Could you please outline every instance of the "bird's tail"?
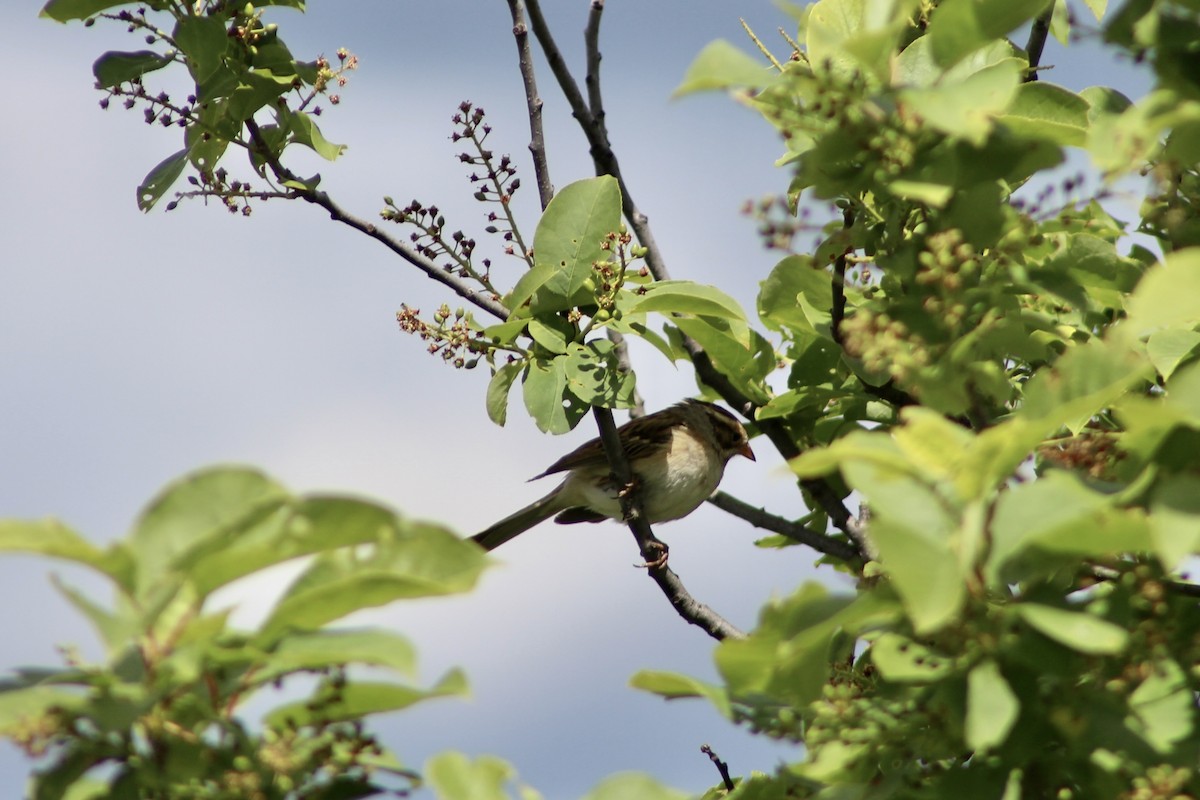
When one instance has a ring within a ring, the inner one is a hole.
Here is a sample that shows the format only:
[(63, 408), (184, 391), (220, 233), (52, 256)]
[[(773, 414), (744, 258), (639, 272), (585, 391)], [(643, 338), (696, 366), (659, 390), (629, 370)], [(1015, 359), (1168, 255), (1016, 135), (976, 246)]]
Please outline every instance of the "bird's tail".
[(563, 510), (558, 498), (562, 486), (540, 499), (494, 524), (482, 532), (471, 537), (471, 540), (478, 544), (486, 550), (491, 551), (534, 526)]

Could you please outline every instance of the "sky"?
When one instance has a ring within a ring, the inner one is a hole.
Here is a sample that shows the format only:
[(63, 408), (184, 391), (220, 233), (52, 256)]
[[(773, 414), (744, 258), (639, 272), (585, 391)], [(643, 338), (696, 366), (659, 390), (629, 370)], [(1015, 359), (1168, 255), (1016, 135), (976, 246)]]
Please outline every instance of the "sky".
[[(454, 371), (396, 328), (395, 313), (402, 303), (428, 310), (456, 299), (375, 243), (300, 203), (257, 203), (249, 219), (192, 200), (171, 213), (137, 211), (134, 190), (146, 171), (179, 147), (177, 133), (143, 124), (140, 111), (100, 110), (89, 68), (99, 52), (144, 46), (117, 25), (59, 25), (36, 18), (39, 2), (0, 3), (0, 48), (21, 72), (9, 82), (0, 142), (0, 398), (0, 517), (59, 517), (99, 544), (121, 536), (160, 486), (191, 470), (221, 462), (257, 465), (295, 491), (352, 492), (471, 535), (553, 487), (524, 480), (593, 434), (587, 421), (564, 438), (540, 435), (514, 397), (506, 427), (496, 427), (484, 415), (485, 370)], [(418, 646), (427, 684), (452, 665), (467, 670), (473, 697), (437, 701), (374, 721), (382, 739), (413, 767), (445, 748), (509, 758), (524, 781), (551, 798), (579, 796), (614, 771), (646, 770), (670, 785), (698, 793), (719, 779), (699, 747), (709, 743), (737, 775), (767, 769), (796, 753), (732, 727), (700, 701), (666, 703), (626, 685), (639, 668), (667, 669), (715, 680), (711, 639), (679, 619), (641, 569), (630, 533), (617, 524), (563, 528), (547, 524), (505, 546), (475, 592), (456, 598), (393, 604), (349, 620), (403, 632)], [(528, 237), (537, 219), (524, 104), (504, 1), (312, 0), (307, 14), (271, 9), (291, 50), (303, 59), (345, 47), (361, 58), (339, 105), (321, 118), (326, 137), (350, 146), (335, 164), (299, 158), (296, 172), (319, 170), (332, 197), (361, 217), (375, 217), (385, 195), (440, 205), (451, 224), (496, 251), (450, 139), (450, 117), (462, 99), (484, 107), (494, 129), (490, 145), (515, 157), (525, 186), (516, 203)], [(647, 213), (673, 276), (721, 285), (752, 311), (757, 286), (775, 263), (739, 210), (746, 200), (784, 191), (789, 177), (773, 164), (782, 146), (765, 122), (720, 94), (669, 100), (692, 57), (713, 38), (727, 38), (747, 48), (739, 15), (767, 40), (791, 21), (768, 1), (668, 0), (646, 4), (609, 0), (605, 13), (603, 78), (611, 136), (637, 204)], [(815, 568), (812, 550), (759, 550), (750, 526), (708, 506), (656, 532), (672, 545), (671, 564), (694, 595), (746, 630), (763, 602), (817, 578), (843, 592), (849, 584)], [(0, 616), (3, 666), (58, 663), (60, 644), (99, 659), (96, 637), (50, 585), (51, 572), (106, 598), (106, 586), (84, 572), (40, 559), (0, 558), (0, 586), (10, 612)], [(758, 462), (731, 462), (723, 488), (748, 502), (794, 518), (805, 511), (781, 460), (760, 443)], [(551, 174), (558, 187), (593, 174), (586, 146), (543, 64), (541, 74)], [(1087, 46), (1065, 54), (1052, 42), (1053, 79), (1076, 90), (1101, 81), (1137, 96), (1145, 79)], [(633, 352), (641, 390), (651, 411), (696, 393), (691, 371), (639, 348)], [(225, 593), (242, 625), (253, 625), (296, 568), (287, 565)], [(545, 3), (568, 63), (581, 71), (586, 1)], [(0, 797), (18, 796), (27, 766), (15, 748), (0, 744)]]

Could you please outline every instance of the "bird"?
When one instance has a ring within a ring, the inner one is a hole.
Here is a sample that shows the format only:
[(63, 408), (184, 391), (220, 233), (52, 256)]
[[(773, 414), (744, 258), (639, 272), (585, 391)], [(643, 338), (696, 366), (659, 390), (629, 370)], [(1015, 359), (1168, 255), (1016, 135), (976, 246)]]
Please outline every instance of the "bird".
[[(709, 402), (688, 399), (660, 411), (630, 420), (617, 431), (640, 493), (645, 517), (652, 524), (674, 520), (690, 514), (717, 489), (728, 461), (737, 454), (755, 461), (745, 427), (728, 411)], [(531, 480), (566, 472), (566, 478), (548, 494), (470, 538), (489, 552), (552, 516), (559, 525), (624, 519), (619, 498), (627, 490), (614, 480), (601, 440), (596, 437), (567, 454)]]

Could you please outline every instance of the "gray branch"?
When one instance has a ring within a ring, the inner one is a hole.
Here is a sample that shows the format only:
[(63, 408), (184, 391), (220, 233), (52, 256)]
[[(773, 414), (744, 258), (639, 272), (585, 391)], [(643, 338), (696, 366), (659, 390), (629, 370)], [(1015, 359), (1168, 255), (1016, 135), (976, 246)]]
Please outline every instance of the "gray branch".
[(810, 547), (820, 552), (856, 566), (861, 564), (861, 557), (858, 550), (855, 546), (822, 533), (749, 504), (722, 491), (718, 491), (708, 500), (713, 505), (748, 522), (755, 527), (777, 533), (791, 540)]

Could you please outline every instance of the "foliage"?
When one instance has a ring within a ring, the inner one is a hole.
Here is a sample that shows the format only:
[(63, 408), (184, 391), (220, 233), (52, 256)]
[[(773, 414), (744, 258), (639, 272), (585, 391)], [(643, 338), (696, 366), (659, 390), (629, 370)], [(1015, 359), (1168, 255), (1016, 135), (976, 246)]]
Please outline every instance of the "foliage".
[[(472, 237), (448, 230), (437, 206), (385, 198), (381, 219), (410, 231), (411, 246), (349, 218), (318, 189), (319, 177), (299, 179), (283, 165), (290, 144), (337, 156), (315, 125), (313, 103), (355, 65), (296, 62), (258, 8), (220, 2), (143, 4), (174, 21), (167, 27), (105, 0), (50, 0), (43, 13), (57, 20), (114, 17), (160, 50), (104, 54), (94, 68), (103, 91), (184, 132), (184, 147), (149, 173), (138, 193), (146, 211), (190, 168), (194, 196), (216, 196), (243, 212), (251, 199), (300, 198), (375, 237), (497, 321), (477, 322), (474, 310), (439, 308), (430, 323), (405, 306), (397, 320), (449, 364), (490, 367), (486, 412), (500, 425), (518, 377), (527, 410), (545, 432), (570, 430), (590, 408), (635, 405), (634, 378), (607, 332), (646, 339), (669, 361), (693, 361), (702, 390), (747, 412), (791, 462), (812, 511), (802, 522), (814, 536), (857, 547), (859, 559), (824, 559), (859, 580), (853, 597), (809, 585), (767, 604), (750, 636), (724, 640), (714, 652), (723, 684), (646, 670), (633, 684), (666, 697), (705, 697), (733, 722), (805, 747), (796, 761), (741, 780), (731, 798), (1196, 797), (1199, 588), (1180, 575), (1200, 546), (1200, 482), (1195, 443), (1200, 425), (1200, 170), (1200, 73), (1194, 68), (1200, 21), (1193, 2), (1131, 0), (1111, 11), (1092, 0), (1095, 33), (1067, 3), (1042, 0), (827, 0), (789, 9), (800, 31), (782, 60), (756, 39), (772, 69), (723, 41), (699, 53), (677, 93), (731, 89), (780, 133), (790, 183), (781, 197), (755, 207), (767, 245), (784, 253), (758, 293), (759, 329), (722, 289), (666, 277), (614, 174), (563, 186), (526, 241), (508, 203), (520, 186), (512, 160), (491, 153), (483, 110), (463, 103), (455, 122), (478, 201), (497, 205), (487, 232), (529, 268), (513, 287), (496, 287)], [(190, 779), (217, 793), (213, 780), (247, 780), (316, 797), (341, 781), (366, 791), (380, 765), (373, 740), (349, 721), (460, 686), (455, 676), (427, 691), (355, 684), (343, 668), (358, 661), (406, 670), (410, 661), (383, 660), (388, 634), (330, 632), (322, 626), (361, 606), (471, 585), (482, 558), (441, 531), (404, 522), (375, 506), (325, 498), (295, 499), (254, 473), (221, 471), (187, 479), (151, 507), (128, 541), (101, 552), (55, 523), (5, 523), (0, 539), (9, 548), (73, 559), (99, 570), (118, 586), (117, 610), (102, 610), (67, 589), (110, 646), (109, 666), (17, 674), (5, 696), (7, 728), (33, 751), (55, 746), (38, 785), (63, 790), (98, 762), (118, 762), (114, 788), (135, 780), (154, 791)], [(1091, 35), (1153, 68), (1155, 88), (1135, 102), (1104, 86), (1075, 91), (1041, 80), (1036, 70), (1046, 29), (1065, 41)], [(214, 589), (273, 562), (319, 553), (257, 632), (233, 633), (203, 603)], [(309, 704), (274, 711), (259, 736), (232, 715), (243, 696), (283, 675), (331, 669)], [(430, 763), (429, 777), (442, 797), (505, 797), (510, 767), (450, 753)], [(1110, 201), (1117, 181), (1140, 172), (1151, 181), (1134, 224), (1115, 218)], [(185, 105), (145, 88), (145, 81), (171, 64), (186, 66), (197, 88)], [(1089, 158), (1101, 183), (1074, 177), (1048, 188), (1069, 150)], [(202, 747), (221, 760), (217, 773), (185, 775), (172, 759)], [(631, 776), (593, 796), (666, 797), (669, 791)], [(315, 640), (361, 636), (348, 659), (316, 661)], [(264, 753), (284, 738), (299, 762), (294, 780)], [(217, 165), (243, 149), (261, 190)], [(577, 110), (603, 172), (604, 128)], [(810, 222), (812, 200), (829, 201), (832, 219)], [(818, 231), (812, 251), (795, 248), (796, 235)], [(1029, 24), (1026, 50), (1006, 37)]]

